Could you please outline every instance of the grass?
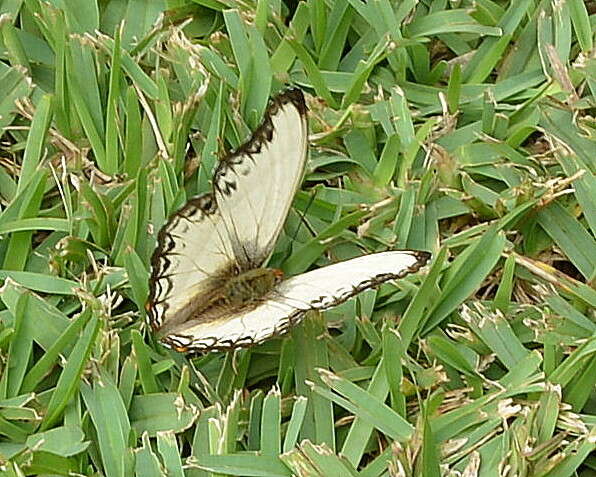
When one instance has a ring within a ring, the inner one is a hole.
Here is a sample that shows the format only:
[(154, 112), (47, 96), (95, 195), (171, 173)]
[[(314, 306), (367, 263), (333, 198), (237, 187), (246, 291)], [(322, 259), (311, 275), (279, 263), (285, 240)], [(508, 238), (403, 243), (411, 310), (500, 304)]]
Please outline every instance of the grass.
[[(594, 280), (596, 273), (595, 3), (576, 0), (466, 1), (233, 1), (225, 0), (43, 2), (29, 0), (0, 2), (0, 294), (0, 468), (3, 475), (210, 476), (592, 476), (596, 474), (596, 337)], [(322, 315), (311, 315), (289, 335), (248, 350), (191, 357), (168, 351), (155, 342), (144, 321), (149, 261), (158, 228), (187, 198), (207, 189), (216, 157), (242, 143), (259, 123), (270, 96), (288, 84), (300, 86), (309, 97), (311, 140), (309, 169), (271, 262), (291, 274), (365, 253), (403, 247), (433, 251), (433, 262), (424, 272), (370, 291)]]

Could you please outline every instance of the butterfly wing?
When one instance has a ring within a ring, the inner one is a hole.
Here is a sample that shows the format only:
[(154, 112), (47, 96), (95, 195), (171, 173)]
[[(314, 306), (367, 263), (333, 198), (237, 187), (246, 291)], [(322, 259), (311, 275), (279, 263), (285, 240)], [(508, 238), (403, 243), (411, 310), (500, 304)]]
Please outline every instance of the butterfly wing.
[(289, 327), (299, 322), (306, 312), (313, 310), (324, 310), (344, 302), (364, 290), (378, 285), (392, 279), (398, 279), (417, 271), (430, 259), (430, 253), (414, 251), (392, 251), (367, 255), (317, 269), (285, 280), (259, 305), (249, 310), (226, 316), (214, 321), (201, 323), (189, 322), (164, 339), (166, 344), (178, 350), (189, 351), (226, 350), (260, 343), (274, 335), (285, 332)]
[(160, 231), (158, 235), (158, 245), (152, 257), (152, 274), (150, 282), (150, 297), (148, 303), (148, 309), (151, 326), (156, 330), (162, 327), (167, 320), (168, 327), (175, 326), (185, 321), (192, 310), (193, 298), (206, 292), (213, 277), (234, 266), (230, 257), (233, 257), (232, 246), (223, 221), (212, 195), (206, 194), (190, 200), (182, 209), (178, 211)]
[(306, 159), (307, 139), (306, 108), (301, 90), (289, 90), (273, 99), (269, 106), (262, 124), (247, 143), (221, 161), (214, 175), (213, 192), (190, 200), (159, 232), (157, 248), (153, 255), (149, 297), (147, 309), (151, 326), (163, 334), (183, 323), (212, 289), (217, 278), (259, 267), (269, 256), (282, 227), (295, 193), (301, 182)]
[(215, 197), (224, 223), (234, 248), (234, 255), (243, 269), (259, 268), (269, 257), (282, 228), (295, 194), (302, 181), (307, 155), (308, 135), (304, 97), (300, 90), (294, 89), (277, 96), (271, 103), (263, 122), (250, 141), (220, 163), (214, 175)]

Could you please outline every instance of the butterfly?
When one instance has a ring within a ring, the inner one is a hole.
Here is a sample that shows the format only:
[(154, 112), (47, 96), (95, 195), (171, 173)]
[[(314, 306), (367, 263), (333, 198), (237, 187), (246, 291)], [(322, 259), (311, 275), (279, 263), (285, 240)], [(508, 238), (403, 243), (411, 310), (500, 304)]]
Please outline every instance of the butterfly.
[(166, 224), (158, 233), (157, 246), (151, 260), (150, 290), (147, 308), (150, 325), (165, 345), (181, 352), (221, 351), (254, 345), (285, 332), (300, 321), (308, 311), (326, 309), (342, 303), (362, 291), (419, 270), (429, 259), (429, 253), (418, 251), (390, 251), (365, 255), (287, 278), (279, 270), (263, 267), (272, 253), (296, 192), (301, 184), (307, 159), (308, 140), (307, 109), (303, 94), (300, 89), (288, 89), (271, 100), (262, 123), (247, 142), (221, 160), (214, 171), (211, 191), (189, 200)]

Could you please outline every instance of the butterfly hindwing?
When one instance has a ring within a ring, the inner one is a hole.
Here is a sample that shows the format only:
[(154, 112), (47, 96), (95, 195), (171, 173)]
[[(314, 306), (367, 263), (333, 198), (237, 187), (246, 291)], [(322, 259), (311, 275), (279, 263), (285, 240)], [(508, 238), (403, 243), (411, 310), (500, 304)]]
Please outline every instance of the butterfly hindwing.
[(152, 257), (152, 274), (150, 284), (149, 312), (151, 324), (154, 329), (162, 328), (167, 320), (169, 327), (184, 322), (188, 316), (191, 298), (207, 289), (213, 276), (229, 267), (233, 256), (232, 245), (226, 232), (225, 226), (211, 194), (204, 194), (189, 201), (184, 207), (171, 217), (169, 221), (158, 233), (158, 246)]
[(164, 340), (172, 347), (189, 351), (226, 350), (260, 343), (273, 336), (283, 332), (301, 320), (305, 313), (312, 310), (324, 310), (344, 302), (364, 290), (378, 285), (392, 279), (402, 278), (406, 275), (417, 271), (426, 264), (430, 256), (427, 252), (404, 251), (392, 251), (366, 255), (324, 267), (284, 280), (266, 297), (256, 306), (240, 312), (222, 317), (217, 321), (198, 323), (188, 323), (188, 327), (179, 333), (170, 335)]

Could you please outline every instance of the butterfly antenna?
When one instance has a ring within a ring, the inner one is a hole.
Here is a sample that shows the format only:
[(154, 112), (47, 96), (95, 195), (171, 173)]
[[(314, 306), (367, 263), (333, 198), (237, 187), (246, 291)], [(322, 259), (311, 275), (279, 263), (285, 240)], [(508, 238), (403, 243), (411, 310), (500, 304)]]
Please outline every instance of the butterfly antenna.
[(280, 263), (283, 263), (291, 256), (292, 250), (291, 244), (294, 243), (299, 232), (302, 224), (307, 228), (310, 234), (314, 237), (316, 234), (311, 228), (307, 220), (306, 219), (306, 215), (309, 209), (314, 202), (319, 189), (314, 188), (316, 189), (312, 189), (310, 195), (309, 200), (304, 210), (299, 213), (299, 219), (298, 224), (294, 232), (290, 238), (290, 246), (284, 256)]

